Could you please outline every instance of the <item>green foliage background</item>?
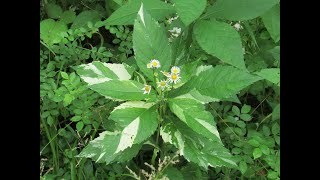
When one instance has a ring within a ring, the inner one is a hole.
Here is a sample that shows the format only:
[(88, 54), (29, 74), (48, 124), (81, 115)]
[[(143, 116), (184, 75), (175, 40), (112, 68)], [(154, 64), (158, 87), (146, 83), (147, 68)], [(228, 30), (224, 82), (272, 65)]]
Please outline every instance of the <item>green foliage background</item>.
[[(165, 156), (178, 159), (180, 162), (170, 164), (160, 171), (155, 171), (154, 179), (280, 179), (280, 0), (175, 0), (64, 0), (42, 0), (40, 4), (40, 141), (40, 179), (134, 179), (133, 170), (141, 179), (145, 178), (142, 170), (153, 173), (147, 163), (157, 167), (165, 160)], [(153, 58), (159, 59), (165, 71), (174, 65), (181, 67), (182, 80), (168, 94), (168, 106), (159, 130), (161, 138), (158, 144), (157, 130), (158, 126), (155, 92), (145, 95), (141, 89), (144, 83), (142, 78), (153, 84), (153, 72), (145, 66)], [(134, 121), (138, 116), (143, 130), (137, 133), (132, 143), (118, 153), (117, 146), (129, 123)], [(169, 31), (175, 27), (181, 28), (181, 32), (177, 38)], [(93, 66), (102, 71), (102, 75), (90, 70)], [(91, 83), (104, 78), (112, 79), (102, 83)], [(204, 127), (198, 119), (204, 119), (208, 124)], [(212, 134), (212, 128), (218, 132), (218, 136)], [(139, 9), (143, 11), (143, 16), (138, 14)], [(119, 92), (118, 89), (126, 89), (126, 92)], [(184, 140), (184, 146), (181, 145), (180, 139)], [(131, 108), (118, 109), (124, 106)]]

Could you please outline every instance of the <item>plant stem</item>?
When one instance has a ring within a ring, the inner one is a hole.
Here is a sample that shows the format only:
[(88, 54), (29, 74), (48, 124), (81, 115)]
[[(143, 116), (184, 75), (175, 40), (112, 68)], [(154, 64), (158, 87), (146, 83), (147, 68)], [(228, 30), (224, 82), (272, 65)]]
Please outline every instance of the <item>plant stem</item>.
[[(40, 113), (40, 118), (43, 125), (44, 125), (47, 137), (49, 141), (50, 147), (52, 152), (53, 158), (53, 169), (54, 173), (56, 173), (58, 168), (57, 165), (58, 164), (57, 161), (57, 157), (54, 145), (52, 141), (54, 139), (52, 139), (47, 125), (45, 121), (41, 116), (41, 115)], [(44, 149), (47, 145), (43, 148)], [(41, 156), (41, 153), (43, 150), (40, 153)]]

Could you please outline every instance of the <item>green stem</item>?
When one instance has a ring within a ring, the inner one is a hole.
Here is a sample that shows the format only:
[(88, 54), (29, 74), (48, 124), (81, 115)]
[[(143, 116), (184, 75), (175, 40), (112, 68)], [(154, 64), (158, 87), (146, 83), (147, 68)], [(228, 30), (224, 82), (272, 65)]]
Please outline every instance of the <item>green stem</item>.
[(97, 31), (96, 33), (95, 31), (95, 34), (99, 34), (100, 38), (100, 49), (102, 47), (104, 43), (104, 39), (101, 33)]
[[(53, 169), (54, 173), (56, 173), (58, 168), (57, 165), (58, 164), (57, 161), (57, 157), (53, 141), (52, 140), (54, 139), (52, 139), (47, 125), (45, 121), (41, 116), (40, 114), (40, 118), (43, 125), (44, 125), (46, 134), (49, 141), (50, 147), (52, 152), (53, 158)], [(41, 150), (40, 152), (40, 156), (41, 154), (44, 149), (47, 145), (43, 148), (42, 152)]]
[(259, 127), (265, 120), (266, 120), (272, 116), (272, 113), (271, 113), (265, 117), (258, 125), (256, 129), (257, 131)]
[(43, 45), (56, 56), (56, 55), (52, 49), (47, 46), (44, 42), (40, 40), (40, 43)]

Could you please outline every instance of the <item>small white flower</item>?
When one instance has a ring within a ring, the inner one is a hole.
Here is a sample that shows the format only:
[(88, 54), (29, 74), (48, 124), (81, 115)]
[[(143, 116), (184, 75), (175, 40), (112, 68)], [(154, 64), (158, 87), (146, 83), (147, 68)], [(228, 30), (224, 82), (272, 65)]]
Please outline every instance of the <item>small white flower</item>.
[(160, 62), (158, 60), (154, 59), (150, 61), (151, 66), (155, 68), (157, 68), (161, 67)]
[(178, 74), (180, 73), (180, 68), (176, 66), (173, 66), (171, 69), (171, 73)]
[(160, 71), (164, 76), (169, 77), (170, 77), (170, 73), (165, 71)]
[(178, 36), (181, 32), (181, 28), (175, 27), (174, 26), (172, 30), (167, 30), (173, 34), (178, 34)]
[(169, 79), (168, 79), (171, 84), (173, 82), (175, 84), (180, 81), (181, 77), (180, 78), (179, 74), (171, 73)]
[(159, 87), (160, 87), (162, 91), (167, 87), (168, 87), (168, 85), (167, 81), (163, 80), (159, 81), (161, 82), (157, 82), (158, 86)]
[(170, 18), (167, 20), (168, 25), (169, 24), (170, 24), (175, 20), (179, 18), (179, 16), (174, 17)]
[(243, 29), (243, 27), (239, 24), (241, 23), (236, 23), (236, 25), (235, 23), (233, 27), (238, 31), (241, 29)]
[(144, 92), (143, 94), (147, 94), (145, 93), (149, 94), (151, 90), (151, 86), (149, 85), (144, 85), (144, 88), (141, 89), (145, 91)]
[(152, 67), (151, 63), (148, 63), (147, 66), (147, 68), (152, 68)]

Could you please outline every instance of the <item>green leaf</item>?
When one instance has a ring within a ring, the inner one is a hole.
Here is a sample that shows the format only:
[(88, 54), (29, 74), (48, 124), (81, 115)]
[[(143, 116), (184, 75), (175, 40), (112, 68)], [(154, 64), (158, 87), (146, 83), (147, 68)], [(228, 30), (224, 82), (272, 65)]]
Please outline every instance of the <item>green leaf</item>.
[(249, 113), (251, 109), (251, 106), (245, 104), (245, 105), (242, 106), (241, 111), (242, 114)]
[(270, 149), (267, 147), (269, 146), (267, 146), (263, 144), (264, 145), (262, 145), (259, 147), (261, 150), (263, 154), (268, 155), (270, 154)]
[(241, 115), (240, 114), (240, 109), (236, 106), (232, 106), (232, 112), (237, 116)]
[(222, 19), (238, 21), (247, 20), (255, 18), (263, 14), (279, 2), (279, 0), (217, 0), (213, 5), (207, 9), (207, 13), (201, 18), (209, 18), (213, 17)]
[(161, 176), (161, 180), (163, 178), (164, 180), (166, 176), (167, 179), (178, 180), (184, 180), (182, 173), (176, 168), (171, 166), (170, 166), (166, 168), (163, 172)]
[(263, 133), (265, 136), (269, 136), (270, 134), (270, 128), (268, 126), (264, 125), (263, 126), (262, 131), (263, 129)]
[(280, 61), (280, 46), (276, 46), (272, 49), (268, 50), (272, 55), (276, 61)]
[(231, 26), (225, 22), (221, 22), (214, 20), (209, 21), (205, 20), (201, 20), (195, 24), (194, 29), (194, 33), (197, 41), (202, 49), (208, 53), (218, 58), (222, 61), (229, 64), (234, 66), (240, 69), (246, 70), (243, 55), (242, 44), (240, 36), (236, 30)]
[(90, 22), (95, 23), (98, 21), (100, 21), (101, 18), (98, 12), (93, 10), (85, 10), (87, 11), (83, 11), (75, 18), (71, 27), (71, 29), (78, 29), (82, 27), (87, 27), (87, 24), (90, 20)]
[(245, 123), (242, 121), (237, 121), (236, 123), (238, 127), (243, 128), (247, 127), (246, 126), (246, 123)]
[(276, 104), (278, 105), (273, 109), (272, 116), (272, 120), (274, 121), (280, 119), (280, 104)]
[(76, 126), (77, 131), (81, 131), (83, 129), (84, 125), (85, 124), (81, 121), (77, 123)]
[(141, 100), (153, 97), (155, 92), (151, 90), (150, 94), (143, 94), (143, 89), (144, 85), (136, 81), (130, 80), (132, 76), (133, 70), (132, 68), (125, 64), (118, 64), (104, 63), (95, 61), (91, 63), (73, 67), (80, 76), (82, 80), (88, 83), (88, 87), (93, 90), (106, 97), (107, 98), (119, 101), (128, 100)]
[(255, 160), (256, 159), (262, 156), (262, 152), (261, 149), (257, 148), (255, 148), (253, 152), (253, 156)]
[(143, 2), (144, 7), (151, 15), (151, 16), (157, 20), (162, 20), (168, 15), (172, 13), (174, 13), (174, 8), (168, 4), (158, 0), (133, 0), (122, 6), (114, 12), (112, 13), (110, 17), (107, 18), (105, 22), (109, 25), (130, 25), (134, 24), (134, 21), (141, 5), (141, 2)]
[(278, 135), (280, 132), (280, 127), (278, 123), (274, 123), (271, 130), (273, 135)]
[(277, 4), (271, 8), (271, 9), (261, 16), (263, 22), (269, 33), (274, 41), (277, 42), (280, 40), (280, 5), (278, 4)]
[(74, 96), (70, 94), (66, 94), (64, 97), (63, 102), (64, 107), (65, 107), (71, 104), (72, 102), (75, 98)]
[(154, 90), (152, 89), (150, 93), (151, 94), (143, 94), (144, 91), (142, 90), (144, 86), (144, 85), (136, 81), (130, 80), (121, 80), (123, 81), (117, 80), (110, 80), (105, 82), (89, 85), (88, 87), (109, 99), (111, 99), (117, 101), (134, 100), (132, 101), (138, 100), (142, 100), (147, 99), (154, 98), (155, 94)]
[(247, 168), (247, 163), (245, 161), (241, 161), (239, 164), (239, 169), (243, 175), (245, 172), (246, 172), (248, 167)]
[(249, 144), (255, 147), (259, 147), (260, 145), (260, 144), (257, 140), (253, 139), (250, 139), (248, 142)]
[(139, 151), (142, 145), (141, 144), (137, 144), (131, 145), (133, 146), (122, 151), (117, 151), (122, 136), (122, 132), (113, 132), (105, 131), (101, 133), (100, 133), (98, 138), (95, 139), (91, 141), (90, 142), (81, 152), (77, 157), (80, 157), (91, 158), (98, 163), (104, 163), (109, 164), (113, 162), (124, 162), (129, 160), (133, 158)]
[(266, 69), (263, 69), (259, 72), (255, 73), (259, 76), (277, 85), (278, 86), (280, 86), (280, 69), (278, 68), (270, 68)]
[(175, 8), (177, 12), (183, 23), (187, 26), (195, 20), (201, 15), (205, 8), (207, 3), (207, 0), (200, 0), (196, 1), (192, 0), (174, 0)]
[(60, 72), (62, 78), (63, 78), (68, 80), (69, 78), (68, 74), (65, 72)]
[(69, 11), (64, 11), (62, 15), (61, 14), (61, 18), (60, 21), (65, 23), (66, 24), (72, 23), (76, 18), (76, 13), (73, 11), (71, 11), (67, 10)]
[(162, 70), (168, 71), (172, 61), (172, 53), (164, 27), (159, 25), (145, 10), (142, 5), (138, 13), (138, 16), (136, 20), (134, 25), (133, 38), (133, 47), (135, 54), (135, 58), (140, 69), (150, 80), (154, 81), (153, 74), (153, 70), (147, 68), (147, 64), (153, 59), (159, 60)]
[(108, 164), (115, 161), (117, 162), (121, 162), (129, 160), (137, 154), (141, 146), (139, 143), (145, 141), (148, 137), (152, 135), (157, 128), (158, 123), (157, 118), (157, 113), (156, 109), (157, 107), (150, 103), (146, 103), (141, 101), (139, 102), (128, 102), (124, 103), (117, 107), (111, 112), (110, 119), (116, 122), (118, 129), (122, 129), (120, 131), (112, 132), (104, 131), (106, 132), (101, 133), (99, 137), (92, 141), (90, 143), (80, 154), (79, 157), (85, 157), (94, 159), (97, 162), (104, 162)]
[(81, 120), (83, 118), (80, 116), (75, 116), (70, 119), (70, 120), (74, 122), (77, 122)]
[(166, 142), (172, 144), (179, 149), (180, 154), (184, 156), (187, 160), (193, 162), (206, 169), (210, 166), (215, 167), (219, 167), (224, 166), (233, 168), (237, 168), (237, 164), (235, 163), (233, 158), (229, 151), (225, 148), (221, 142), (218, 142), (200, 135), (187, 126), (182, 122), (173, 118), (164, 120), (162, 125), (160, 133), (165, 143)]
[(60, 15), (61, 17), (63, 11), (61, 7), (57, 5), (52, 3), (48, 3), (47, 6), (47, 13), (50, 18), (56, 19), (60, 18)]
[(138, 144), (145, 140), (153, 134), (157, 128), (158, 124), (158, 117), (156, 109), (156, 106), (152, 106), (155, 105), (151, 103), (147, 103), (140, 101), (130, 101), (122, 104), (114, 109), (111, 113), (109, 118), (117, 123), (120, 127), (124, 128), (119, 146), (120, 150), (122, 150), (128, 147), (132, 144)]
[[(277, 179), (278, 177), (278, 173), (274, 171), (268, 171), (268, 173), (267, 177), (271, 179)], [(279, 179), (280, 179), (280, 178), (279, 177)]]
[(252, 119), (251, 115), (247, 114), (242, 114), (241, 113), (240, 118), (245, 121), (250, 121)]
[(52, 19), (47, 19), (40, 22), (40, 38), (49, 46), (53, 45), (53, 44), (61, 42), (62, 38), (63, 40), (62, 32), (66, 32), (68, 30), (67, 25), (58, 21), (57, 22)]
[(221, 66), (219, 65), (214, 68), (210, 67), (205, 70), (201, 71), (198, 75), (194, 76), (185, 84), (179, 88), (171, 91), (169, 95), (172, 97), (186, 96), (189, 93), (193, 92), (193, 94), (197, 94), (196, 96), (192, 96), (200, 100), (206, 99), (207, 102), (215, 101), (219, 101), (221, 99), (227, 98), (232, 96), (237, 93), (244, 88), (261, 79), (260, 77), (252, 75), (242, 70), (240, 70), (230, 66)]
[(175, 98), (169, 100), (169, 106), (172, 112), (182, 121), (187, 125), (194, 131), (206, 137), (218, 142), (221, 142), (220, 135), (219, 137), (219, 132), (217, 131), (216, 124), (212, 115), (212, 114), (206, 111), (204, 105), (192, 99), (182, 98)]

